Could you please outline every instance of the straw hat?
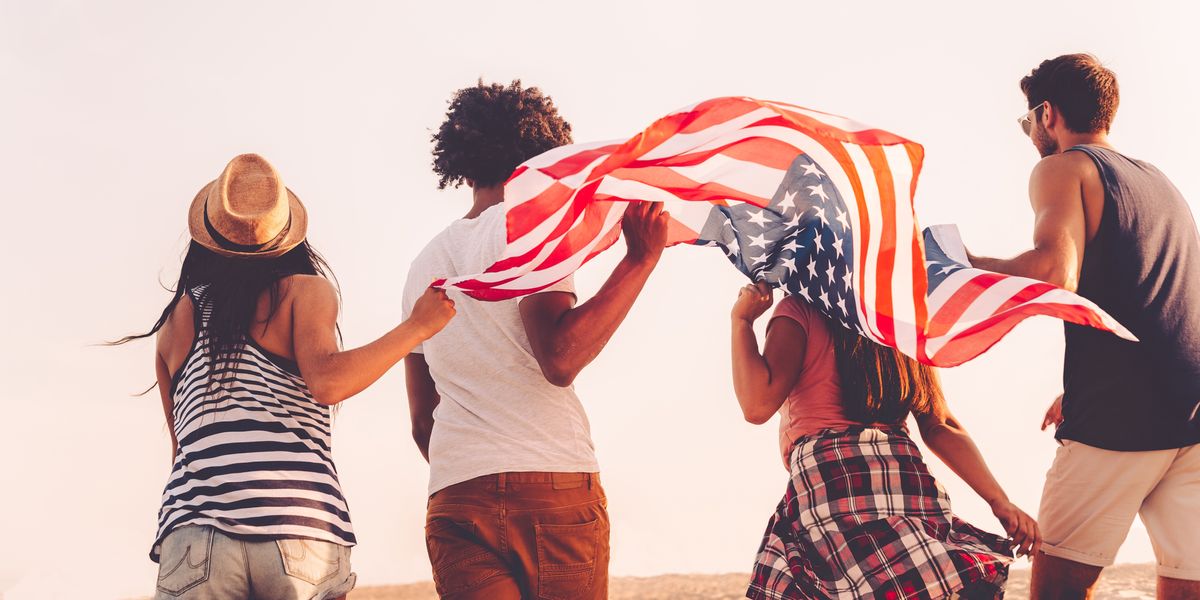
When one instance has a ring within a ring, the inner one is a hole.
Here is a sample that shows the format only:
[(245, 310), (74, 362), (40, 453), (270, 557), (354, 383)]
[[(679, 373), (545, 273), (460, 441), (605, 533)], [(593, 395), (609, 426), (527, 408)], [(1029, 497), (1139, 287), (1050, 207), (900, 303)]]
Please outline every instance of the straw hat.
[(204, 186), (194, 199), (189, 212), (189, 226), (192, 239), (218, 254), (239, 257), (278, 257), (305, 240), (308, 214), (300, 201), (283, 183), (275, 169), (261, 156), (254, 154), (243, 154), (230, 161), (219, 178)]

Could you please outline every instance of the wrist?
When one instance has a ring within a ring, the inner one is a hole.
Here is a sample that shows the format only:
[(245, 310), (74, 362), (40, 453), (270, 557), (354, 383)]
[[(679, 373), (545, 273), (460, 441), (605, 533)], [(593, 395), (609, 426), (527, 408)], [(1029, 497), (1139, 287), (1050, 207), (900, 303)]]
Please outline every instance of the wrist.
[(1006, 495), (1002, 491), (998, 494), (990, 499), (985, 499), (989, 505), (993, 510), (999, 506), (1007, 505), (1011, 502)]
[(624, 260), (632, 266), (652, 269), (660, 259), (662, 252), (660, 248), (657, 252), (651, 251), (627, 251), (626, 255)]
[(436, 331), (416, 320), (410, 317), (409, 319), (403, 322), (397, 327), (397, 331), (408, 337), (416, 338), (418, 342), (422, 342), (433, 336)]

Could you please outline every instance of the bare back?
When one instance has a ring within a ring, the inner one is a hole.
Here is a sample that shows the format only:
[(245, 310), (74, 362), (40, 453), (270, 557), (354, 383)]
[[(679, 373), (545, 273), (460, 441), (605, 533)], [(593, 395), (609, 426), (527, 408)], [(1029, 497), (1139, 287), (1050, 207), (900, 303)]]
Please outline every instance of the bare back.
[[(294, 307), (298, 297), (307, 286), (296, 286), (297, 279), (317, 276), (305, 275), (292, 275), (278, 281), (278, 305), (272, 311), (270, 291), (263, 292), (258, 299), (254, 322), (250, 332), (251, 339), (261, 347), (276, 355), (292, 360), (296, 359), (294, 347)], [(185, 360), (195, 339), (194, 316), (195, 308), (189, 296), (185, 293), (160, 331), (157, 340), (157, 350), (159, 359), (168, 374), (168, 379), (179, 370)]]

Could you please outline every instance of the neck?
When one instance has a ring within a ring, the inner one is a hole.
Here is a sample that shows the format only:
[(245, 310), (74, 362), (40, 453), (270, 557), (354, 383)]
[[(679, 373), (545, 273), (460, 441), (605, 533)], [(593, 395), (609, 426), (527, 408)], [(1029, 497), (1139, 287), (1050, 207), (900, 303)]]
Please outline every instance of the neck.
[(473, 187), (473, 204), (471, 208), (464, 218), (468, 219), (472, 219), (477, 217), (487, 209), (504, 201), (503, 183), (498, 185), (483, 187)]
[(1112, 149), (1113, 147), (1109, 141), (1106, 133), (1079, 133), (1067, 131), (1058, 138), (1060, 151), (1064, 151), (1072, 147), (1079, 145), (1096, 145)]

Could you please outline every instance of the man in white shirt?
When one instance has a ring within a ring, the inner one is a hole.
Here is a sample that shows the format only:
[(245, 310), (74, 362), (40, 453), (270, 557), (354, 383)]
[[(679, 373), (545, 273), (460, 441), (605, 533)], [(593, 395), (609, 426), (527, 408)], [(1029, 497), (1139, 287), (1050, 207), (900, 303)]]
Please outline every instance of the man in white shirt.
[[(628, 252), (593, 299), (577, 306), (572, 277), (533, 295), (507, 301), (485, 302), (459, 297), (457, 318), (439, 334), (411, 352), (405, 363), (414, 440), (431, 465), (426, 536), (437, 591), (443, 599), (607, 598), (609, 522), (586, 414), (571, 385), (578, 373), (599, 354), (628, 312), (657, 263), (666, 241), (667, 215), (656, 202), (631, 205), (621, 222)], [(405, 314), (433, 279), (480, 273), (500, 257), (506, 241), (503, 184), (518, 164), (545, 151), (571, 142), (570, 129), (547, 96), (516, 81), (510, 85), (482, 84), (460, 90), (452, 98), (446, 120), (434, 137), (434, 166), (442, 187), (467, 183), (475, 199), (469, 212), (437, 235), (413, 261), (404, 293)]]

